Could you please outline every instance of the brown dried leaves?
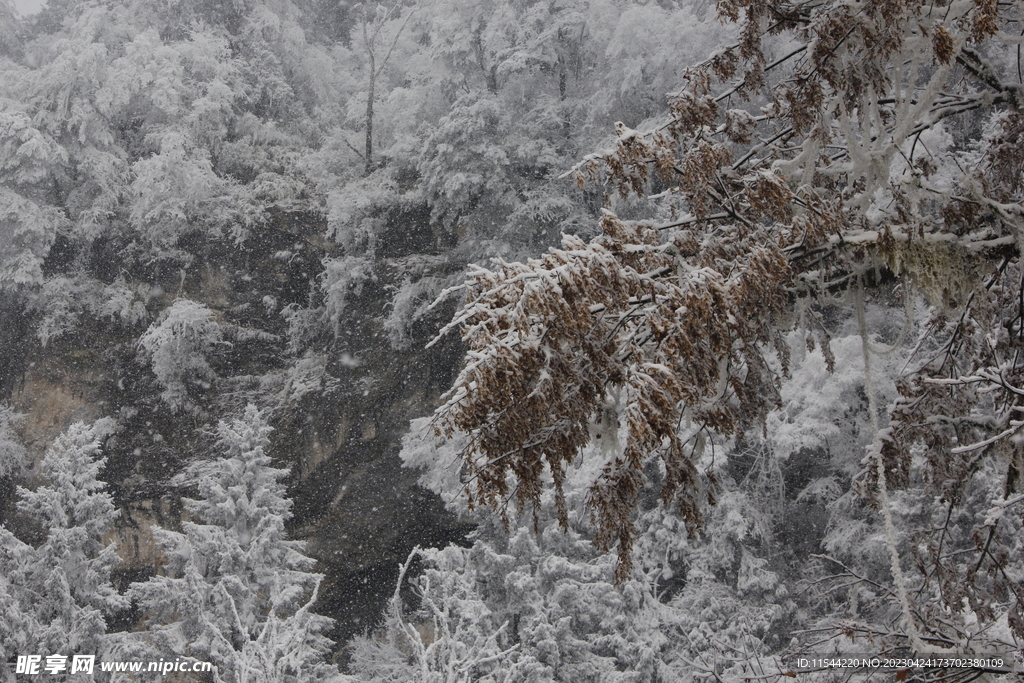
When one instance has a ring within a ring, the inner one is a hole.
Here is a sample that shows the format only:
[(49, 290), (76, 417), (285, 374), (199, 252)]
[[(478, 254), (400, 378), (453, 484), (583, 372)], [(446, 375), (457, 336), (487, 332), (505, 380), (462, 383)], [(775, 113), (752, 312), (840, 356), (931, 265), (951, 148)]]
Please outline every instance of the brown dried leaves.
[(949, 64), (955, 57), (955, 43), (953, 37), (945, 27), (941, 26), (937, 26), (932, 33), (932, 39), (933, 47), (937, 61), (943, 64)]
[(468, 348), (467, 364), (434, 420), (443, 432), (463, 431), (471, 436), (464, 455), (471, 501), (501, 510), (511, 498), (520, 509), (539, 505), (545, 467), (552, 473), (561, 522), (567, 524), (562, 488), (564, 472), (590, 438), (589, 424), (604, 409), (609, 389), (620, 388), (626, 397), (624, 415), (628, 436), (621, 454), (606, 465), (590, 489), (589, 499), (598, 546), (607, 549), (618, 543), (620, 579), (629, 572), (636, 501), (645, 480), (644, 469), (653, 457), (662, 461), (666, 473), (662, 494), (666, 502), (674, 500), (691, 529), (699, 528), (705, 487), (689, 446), (680, 440), (680, 424), (687, 421), (727, 435), (747, 425), (750, 415), (762, 415), (777, 395), (777, 380), (762, 355), (779, 334), (768, 321), (785, 309), (790, 272), (785, 256), (768, 232), (759, 231), (729, 253), (719, 250), (691, 260), (678, 258), (671, 246), (695, 248), (694, 236), (685, 234), (672, 243), (663, 243), (657, 231), (607, 215), (602, 221), (603, 234), (588, 243), (566, 236), (563, 246), (525, 264), (499, 263), (494, 270), (478, 269), (472, 275), (470, 296), (459, 322)]
[[(674, 501), (692, 530), (699, 527), (708, 486), (697, 464), (696, 445), (682, 433), (734, 434), (760, 421), (776, 403), (779, 379), (766, 358), (774, 355), (785, 372), (788, 350), (780, 337), (793, 291), (834, 290), (850, 277), (845, 269), (871, 251), (893, 251), (903, 241), (971, 222), (981, 210), (973, 199), (912, 201), (913, 184), (892, 184), (887, 153), (947, 115), (933, 93), (910, 81), (893, 85), (894, 74), (912, 57), (933, 71), (955, 60), (955, 45), (993, 35), (994, 1), (976, 0), (969, 16), (921, 26), (928, 6), (919, 0), (871, 0), (859, 5), (781, 5), (763, 0), (719, 0), (719, 13), (741, 23), (741, 41), (688, 72), (688, 86), (671, 101), (671, 121), (658, 132), (642, 135), (619, 124), (615, 151), (584, 163), (577, 178), (597, 180), (600, 172), (623, 195), (644, 195), (654, 173), (669, 184), (691, 214), (669, 233), (604, 215), (601, 235), (587, 244), (572, 236), (541, 258), (472, 271), (466, 308), (455, 319), (469, 348), (466, 365), (434, 420), (440, 432), (464, 431), (471, 436), (463, 454), (471, 502), (503, 510), (510, 499), (521, 509), (539, 504), (547, 470), (552, 476), (560, 520), (567, 523), (563, 489), (565, 470), (591, 438), (589, 426), (607, 403), (610, 388), (625, 395), (626, 443), (591, 484), (588, 499), (599, 547), (619, 546), (618, 578), (629, 572), (635, 510), (647, 465), (657, 459), (664, 469), (663, 499)], [(907, 481), (910, 443), (924, 443), (936, 480), (955, 481), (970, 474), (947, 455), (970, 432), (942, 423), (959, 419), (978, 404), (968, 385), (939, 392), (926, 381), (951, 372), (944, 366), (930, 369), (901, 388), (906, 399), (893, 415), (900, 424), (881, 443), (889, 480), (896, 486)], [(978, 180), (1002, 201), (1021, 201), (1020, 117), (1011, 114), (993, 140), (989, 177)], [(769, 65), (760, 50), (763, 35), (791, 28), (806, 46)], [(979, 336), (965, 327), (957, 333), (961, 366), (985, 367)], [(760, 89), (768, 96), (760, 115), (721, 106), (730, 95), (749, 96)], [(884, 221), (872, 226), (867, 211), (881, 192), (891, 198)], [(714, 83), (737, 74), (745, 79), (713, 97)], [(919, 120), (894, 121), (900, 103)], [(785, 62), (791, 71), (771, 84), (772, 70)], [(827, 330), (818, 338), (830, 360)]]

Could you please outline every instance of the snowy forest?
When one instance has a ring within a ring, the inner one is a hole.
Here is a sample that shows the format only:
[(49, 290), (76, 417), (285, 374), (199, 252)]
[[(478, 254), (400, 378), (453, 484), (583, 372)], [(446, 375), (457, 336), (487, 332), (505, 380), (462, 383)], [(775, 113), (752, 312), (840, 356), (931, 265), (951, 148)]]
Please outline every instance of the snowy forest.
[[(394, 0), (51, 0), (31, 16), (0, 2), (0, 680), (197, 681), (232, 683), (806, 683), (1019, 681), (1024, 662), (1024, 0)], [(107, 662), (212, 663), (212, 671), (111, 669)], [(96, 670), (72, 670), (77, 656), (93, 656)]]

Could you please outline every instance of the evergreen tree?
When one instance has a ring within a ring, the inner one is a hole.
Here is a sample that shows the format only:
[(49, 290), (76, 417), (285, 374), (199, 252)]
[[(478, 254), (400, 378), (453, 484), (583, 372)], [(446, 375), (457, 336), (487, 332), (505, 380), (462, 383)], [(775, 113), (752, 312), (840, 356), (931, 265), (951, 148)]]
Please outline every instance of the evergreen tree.
[(4, 616), (0, 620), (0, 660), (8, 660), (15, 655), (96, 655), (102, 650), (108, 615), (127, 606), (127, 601), (111, 585), (111, 573), (118, 561), (114, 546), (105, 544), (103, 537), (111, 528), (118, 513), (98, 474), (106, 459), (98, 457), (101, 441), (109, 432), (112, 423), (102, 419), (91, 426), (78, 422), (56, 439), (41, 462), (41, 472), (48, 482), (34, 491), (19, 487), (18, 508), (30, 521), (47, 530), (45, 539), (37, 548), (22, 541), (7, 529), (0, 527), (0, 604)]
[[(198, 487), (199, 499), (183, 501), (193, 522), (184, 522), (182, 533), (159, 529), (157, 537), (169, 560), (164, 574), (132, 587), (130, 594), (145, 613), (148, 630), (142, 643), (155, 655), (188, 657), (214, 663), (223, 680), (239, 683), (340, 680), (340, 674), (323, 660), (332, 643), (323, 634), (333, 620), (312, 613), (322, 575), (308, 572), (315, 561), (301, 553), (304, 543), (287, 539), (284, 523), (290, 517), (291, 501), (285, 497), (285, 469), (273, 468), (266, 453), (271, 429), (257, 407), (249, 405), (241, 418), (218, 424), (218, 436), (224, 457), (191, 465), (182, 481)], [(139, 645), (125, 642), (126, 652)]]

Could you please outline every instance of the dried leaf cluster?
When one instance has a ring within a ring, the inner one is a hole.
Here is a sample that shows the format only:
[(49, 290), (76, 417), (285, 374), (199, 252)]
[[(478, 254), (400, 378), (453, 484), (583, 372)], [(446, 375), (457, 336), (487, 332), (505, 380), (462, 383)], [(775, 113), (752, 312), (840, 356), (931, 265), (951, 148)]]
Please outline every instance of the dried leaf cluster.
[[(952, 505), (983, 455), (1004, 458), (1006, 507), (1021, 490), (1019, 435), (1024, 392), (1022, 275), (1019, 262), (1022, 221), (1022, 85), (1008, 77), (1005, 56), (1015, 43), (1024, 12), (1021, 2), (953, 1), (780, 2), (768, 0), (720, 0), (719, 13), (739, 26), (739, 41), (690, 69), (685, 87), (672, 97), (669, 118), (656, 130), (640, 133), (619, 123), (615, 148), (587, 157), (575, 170), (579, 183), (606, 182), (624, 197), (647, 194), (654, 183), (678, 213), (669, 223), (629, 222), (605, 212), (601, 235), (588, 243), (568, 235), (560, 248), (525, 263), (498, 262), (469, 274), (467, 303), (448, 328), (460, 327), (469, 350), (464, 369), (434, 419), (439, 431), (469, 434), (463, 456), (471, 502), (503, 509), (511, 498), (520, 506), (538, 503), (548, 469), (559, 501), (565, 470), (595, 434), (594, 422), (621, 419), (624, 445), (592, 484), (589, 497), (600, 547), (618, 546), (620, 579), (629, 571), (636, 501), (648, 467), (660, 459), (664, 469), (663, 498), (674, 500), (692, 529), (700, 527), (702, 503), (714, 490), (695, 464), (708, 434), (731, 435), (758, 424), (775, 404), (788, 356), (781, 334), (792, 326), (794, 304), (902, 278), (906, 297), (916, 281), (934, 303), (934, 318), (922, 338), (880, 447), (891, 486), (906, 485), (911, 453), (925, 448), (931, 487)], [(1020, 588), (999, 574), (995, 524), (979, 541), (977, 576), (990, 568), (991, 581), (968, 580), (999, 596)], [(935, 568), (948, 601), (984, 599), (956, 577)], [(809, 326), (807, 344), (828, 350), (828, 333), (819, 320)], [(863, 489), (869, 493), (876, 482), (868, 466)]]

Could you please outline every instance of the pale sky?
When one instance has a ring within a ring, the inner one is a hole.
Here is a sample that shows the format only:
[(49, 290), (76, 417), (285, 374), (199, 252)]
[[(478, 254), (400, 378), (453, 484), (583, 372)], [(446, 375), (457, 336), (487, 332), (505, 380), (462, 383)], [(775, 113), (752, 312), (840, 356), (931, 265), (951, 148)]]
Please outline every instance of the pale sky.
[(33, 14), (39, 11), (45, 2), (45, 0), (13, 0), (13, 3), (16, 10), (20, 15), (25, 16)]

